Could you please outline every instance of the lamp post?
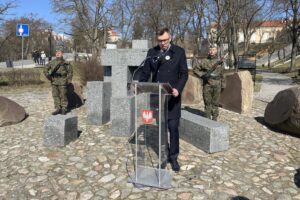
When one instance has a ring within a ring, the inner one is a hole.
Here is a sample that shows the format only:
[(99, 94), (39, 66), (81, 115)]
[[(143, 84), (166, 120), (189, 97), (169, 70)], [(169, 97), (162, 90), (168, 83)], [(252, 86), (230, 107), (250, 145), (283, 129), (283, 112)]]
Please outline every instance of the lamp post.
[(49, 55), (48, 60), (51, 61), (52, 59), (52, 27), (51, 27), (48, 29), (49, 33), (48, 41), (49, 43)]

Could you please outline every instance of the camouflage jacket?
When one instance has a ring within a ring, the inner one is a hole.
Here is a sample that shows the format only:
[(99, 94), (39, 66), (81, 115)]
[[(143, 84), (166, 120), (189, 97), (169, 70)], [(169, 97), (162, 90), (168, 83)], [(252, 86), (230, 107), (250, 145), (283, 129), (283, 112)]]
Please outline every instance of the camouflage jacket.
[[(219, 61), (217, 57), (211, 57), (209, 56), (205, 59), (200, 60), (196, 58), (195, 57), (192, 61), (192, 66), (194, 74), (198, 76), (200, 78), (208, 72), (213, 66), (215, 64)], [(218, 85), (221, 83), (223, 89), (225, 86), (225, 84), (223, 74), (224, 69), (221, 63), (210, 75), (210, 77), (207, 82), (203, 82), (203, 84)]]
[[(55, 59), (48, 63), (44, 69), (44, 75), (49, 78), (51, 79), (51, 84), (56, 85), (65, 85), (70, 82), (71, 82), (73, 74), (73, 70), (71, 64), (63, 59), (59, 60), (57, 59)], [(57, 70), (54, 69), (58, 66)]]

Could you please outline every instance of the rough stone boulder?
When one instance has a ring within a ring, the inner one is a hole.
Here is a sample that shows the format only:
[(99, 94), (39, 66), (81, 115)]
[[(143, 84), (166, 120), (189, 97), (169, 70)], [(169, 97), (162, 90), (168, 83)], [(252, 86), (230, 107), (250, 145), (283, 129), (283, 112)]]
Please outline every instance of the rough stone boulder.
[(202, 83), (200, 79), (192, 75), (189, 75), (189, 77), (184, 89), (182, 93), (182, 103), (185, 104), (197, 104), (201, 102), (202, 100)]
[(25, 109), (21, 106), (15, 102), (5, 97), (1, 96), (0, 97), (0, 127), (3, 126), (14, 124), (18, 123), (25, 119), (26, 115)]
[(222, 108), (239, 113), (247, 113), (251, 111), (253, 99), (253, 92), (254, 90), (252, 77), (249, 71), (242, 71), (229, 75), (226, 76), (226, 87), (221, 94), (220, 100), (220, 104)]
[(264, 117), (265, 122), (271, 126), (272, 127), (276, 129), (300, 136), (300, 88), (298, 85), (297, 87), (293, 87), (285, 90), (283, 90), (276, 94), (276, 95), (273, 100), (269, 103), (268, 104), (265, 110)]

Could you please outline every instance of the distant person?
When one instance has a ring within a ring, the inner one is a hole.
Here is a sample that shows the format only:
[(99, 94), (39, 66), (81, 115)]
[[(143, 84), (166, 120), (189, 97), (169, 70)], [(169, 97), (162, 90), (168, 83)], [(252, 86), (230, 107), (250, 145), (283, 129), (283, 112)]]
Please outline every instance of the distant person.
[(37, 50), (35, 50), (32, 54), (32, 56), (34, 60), (35, 64), (39, 64), (40, 62), (40, 52)]
[(37, 63), (36, 56), (36, 51), (35, 49), (32, 53), (32, 58), (35, 64)]
[(44, 51), (41, 51), (41, 65), (45, 65), (46, 57), (46, 55)]
[(163, 28), (156, 33), (156, 37), (158, 45), (150, 49), (147, 54), (146, 60), (141, 73), (139, 80), (141, 82), (147, 82), (152, 74), (152, 82), (166, 83), (170, 83), (172, 88), (172, 92), (171, 96), (168, 101), (168, 108), (167, 119), (168, 127), (170, 135), (170, 144), (166, 141), (164, 150), (165, 150), (164, 160), (163, 158), (161, 168), (165, 168), (167, 163), (170, 162), (173, 171), (177, 172), (181, 169), (177, 159), (179, 154), (179, 123), (181, 115), (181, 94), (188, 78), (188, 73), (187, 62), (185, 53), (184, 49), (176, 45), (171, 42), (171, 35), (168, 28)]
[(69, 62), (66, 62), (63, 58), (63, 47), (57, 47), (56, 52), (56, 59), (50, 61), (46, 66), (44, 70), (44, 73), (47, 78), (47, 79), (51, 81), (52, 90), (52, 94), (54, 101), (55, 109), (56, 109), (52, 114), (54, 115), (61, 114), (65, 115), (68, 111), (67, 108), (68, 104), (67, 93), (67, 85), (71, 82), (73, 74), (73, 70), (72, 67)]
[(36, 57), (36, 58), (38, 65), (40, 64), (41, 56), (41, 55), (40, 51), (36, 51), (36, 55), (35, 53)]
[(218, 50), (216, 45), (210, 45), (208, 55), (206, 59), (199, 60), (194, 58), (192, 63), (193, 71), (198, 77), (202, 79), (203, 83), (203, 97), (205, 108), (205, 117), (217, 121), (219, 114), (219, 102), (221, 91), (221, 89), (225, 87), (225, 84), (223, 74), (223, 59), (219, 60), (217, 56)]

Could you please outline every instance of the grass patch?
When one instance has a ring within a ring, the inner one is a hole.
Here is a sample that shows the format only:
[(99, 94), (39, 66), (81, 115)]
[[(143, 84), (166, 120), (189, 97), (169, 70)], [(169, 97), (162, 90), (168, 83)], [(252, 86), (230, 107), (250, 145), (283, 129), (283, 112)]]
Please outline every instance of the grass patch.
[(36, 85), (41, 84), (44, 82), (41, 78), (41, 73), (39, 69), (34, 68), (32, 69), (12, 69), (1, 71), (0, 72), (0, 86), (13, 86), (32, 85)]
[(255, 83), (254, 86), (254, 92), (259, 92), (261, 89), (261, 83), (259, 82), (260, 83)]
[(264, 77), (260, 74), (256, 74), (255, 78), (255, 82), (261, 82), (263, 78)]

